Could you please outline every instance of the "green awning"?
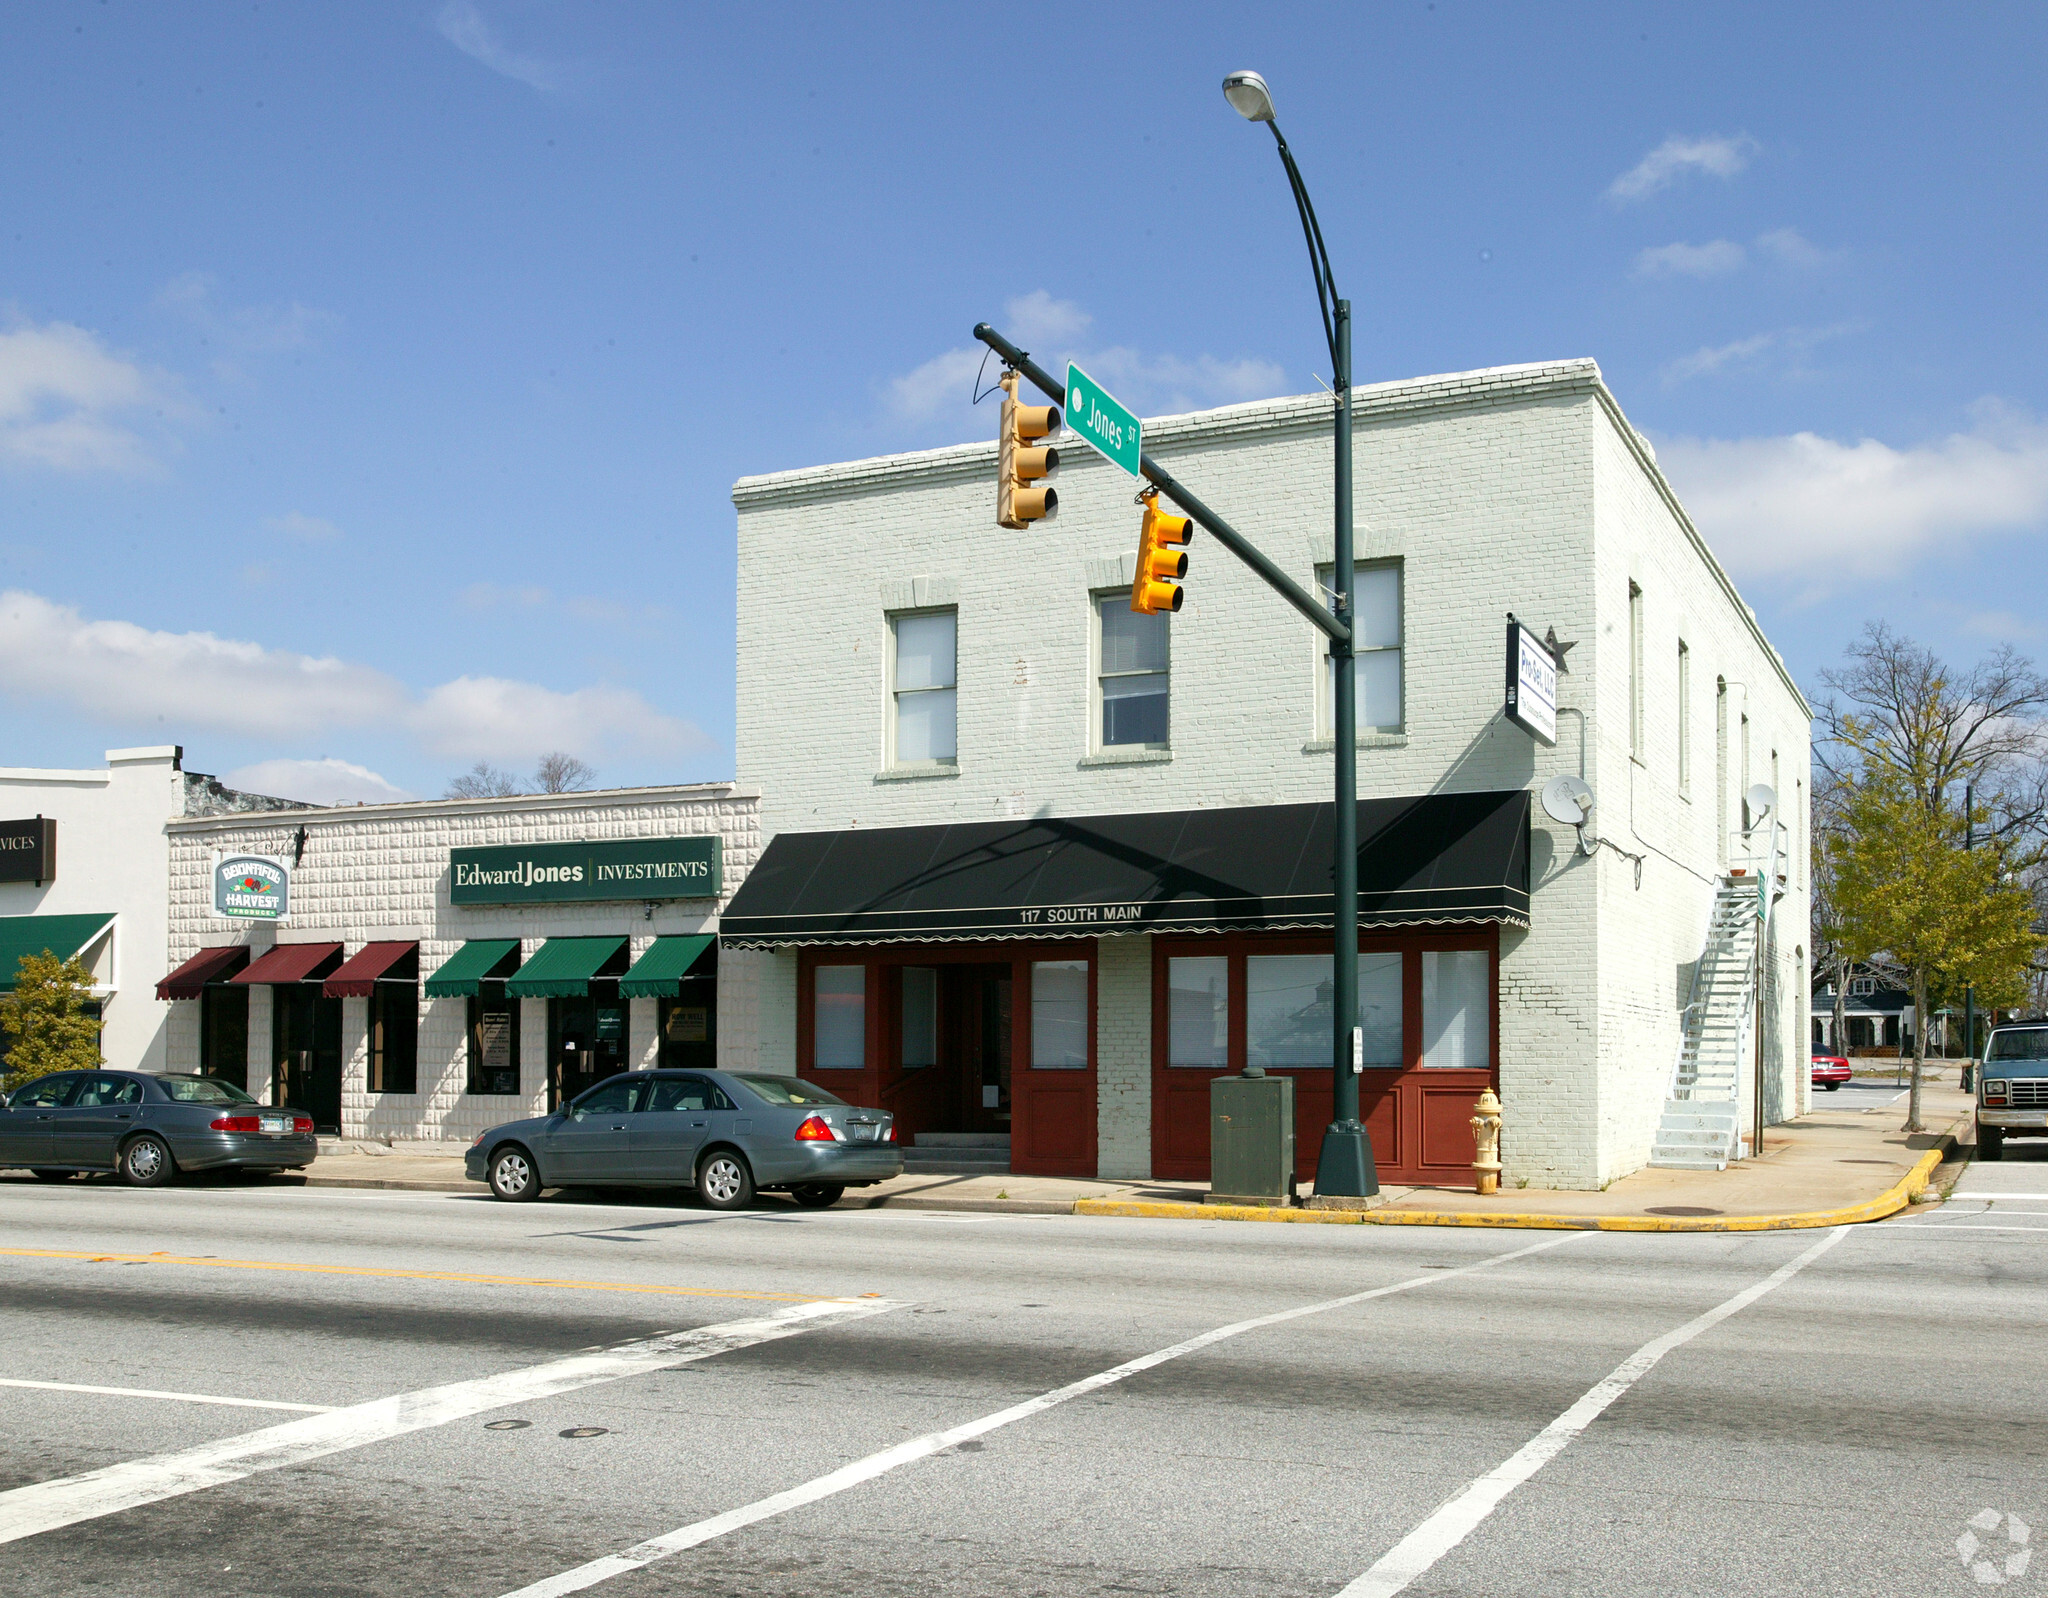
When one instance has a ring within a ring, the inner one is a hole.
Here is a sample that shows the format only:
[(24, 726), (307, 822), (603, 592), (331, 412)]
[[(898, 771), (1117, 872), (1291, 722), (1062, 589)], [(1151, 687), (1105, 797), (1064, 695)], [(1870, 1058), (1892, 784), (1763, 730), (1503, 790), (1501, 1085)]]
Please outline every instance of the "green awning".
[(114, 918), (114, 912), (85, 914), (0, 917), (0, 991), (10, 991), (16, 986), (20, 958), (50, 952), (64, 959), (80, 953), (103, 933)]
[(604, 937), (560, 937), (548, 939), (507, 983), (507, 996), (523, 998), (581, 996), (587, 994), (589, 981), (626, 948), (628, 940), (623, 936)]
[[(519, 939), (473, 939), (465, 942), (424, 984), (426, 998), (467, 997), (477, 994), (480, 982), (487, 978), (507, 975), (517, 966)], [(498, 969), (509, 957), (511, 962), (504, 971)]]
[(680, 982), (699, 958), (715, 941), (715, 935), (658, 936), (619, 982), (622, 997), (677, 997), (680, 993)]

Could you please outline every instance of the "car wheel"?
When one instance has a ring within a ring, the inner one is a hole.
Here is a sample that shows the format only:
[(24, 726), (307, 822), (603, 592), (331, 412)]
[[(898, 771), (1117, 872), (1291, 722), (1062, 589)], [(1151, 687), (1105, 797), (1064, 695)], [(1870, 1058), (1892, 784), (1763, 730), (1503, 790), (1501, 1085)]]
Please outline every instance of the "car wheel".
[(791, 1188), (791, 1195), (799, 1205), (806, 1208), (821, 1209), (831, 1207), (843, 1195), (845, 1188), (843, 1184), (827, 1183), (806, 1183)]
[(489, 1184), (495, 1197), (508, 1202), (526, 1202), (538, 1199), (542, 1190), (537, 1169), (527, 1151), (515, 1145), (496, 1151), (492, 1156), (489, 1174)]
[(1979, 1126), (1977, 1137), (1977, 1159), (1988, 1162), (1999, 1162), (2002, 1157), (2004, 1138), (2003, 1129)]
[(176, 1173), (175, 1163), (167, 1146), (155, 1135), (145, 1133), (131, 1140), (121, 1151), (118, 1164), (121, 1177), (129, 1186), (152, 1187), (166, 1185)]
[(720, 1148), (707, 1155), (698, 1167), (696, 1189), (707, 1205), (719, 1210), (739, 1210), (753, 1201), (755, 1190), (754, 1179), (745, 1159), (734, 1150)]
[(33, 1174), (37, 1179), (47, 1182), (60, 1182), (69, 1181), (76, 1173), (70, 1170), (50, 1169), (34, 1169)]
[(1836, 1081), (1832, 1081), (1822, 1084), (1825, 1090), (1830, 1092), (1839, 1090), (1842, 1084)]

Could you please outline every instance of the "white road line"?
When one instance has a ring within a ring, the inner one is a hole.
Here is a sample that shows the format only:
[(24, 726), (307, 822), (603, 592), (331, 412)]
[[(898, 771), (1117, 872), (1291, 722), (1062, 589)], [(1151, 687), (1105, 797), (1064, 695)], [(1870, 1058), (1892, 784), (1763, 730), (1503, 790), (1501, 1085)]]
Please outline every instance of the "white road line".
[(1341, 1598), (1393, 1598), (1466, 1538), (1510, 1494), (1564, 1450), (1594, 1420), (1669, 1353), (1771, 1292), (1841, 1240), (1850, 1229), (1842, 1225), (1771, 1275), (1674, 1330), (1644, 1345), (1501, 1465), (1467, 1485), (1337, 1596)]
[(919, 1436), (785, 1491), (695, 1523), (516, 1590), (505, 1598), (559, 1598), (642, 1568), (739, 1529), (829, 1497), (960, 1444), (1120, 1382), (1133, 1375), (1248, 1332), (1470, 1274), (1594, 1234), (1568, 1233), (1464, 1266), (1415, 1277), (1390, 1285), (1226, 1325), (956, 1427)]
[(724, 1323), (628, 1343), (501, 1374), (383, 1398), (166, 1454), (0, 1492), (0, 1544), (458, 1420), (472, 1415), (683, 1364), (810, 1330), (830, 1317), (863, 1317), (902, 1306), (887, 1300), (828, 1300), (796, 1305), (759, 1318)]
[(177, 1392), (17, 1379), (0, 1379), (0, 1387), (31, 1389), (185, 1402), (224, 1406), (315, 1413), (330, 1413), (336, 1406), (304, 1404)]
[(1883, 1227), (1880, 1236), (1900, 1232), (1947, 1232), (1971, 1230), (2031, 1233), (2037, 1235), (2048, 1235), (2048, 1226), (2031, 1226), (1928, 1221), (1920, 1223), (1901, 1223)]

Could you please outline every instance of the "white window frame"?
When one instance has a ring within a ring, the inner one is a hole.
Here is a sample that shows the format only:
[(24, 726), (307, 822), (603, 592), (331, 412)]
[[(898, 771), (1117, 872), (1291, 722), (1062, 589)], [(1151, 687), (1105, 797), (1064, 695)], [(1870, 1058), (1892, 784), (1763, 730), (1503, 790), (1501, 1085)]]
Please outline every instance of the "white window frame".
[(1130, 588), (1092, 590), (1089, 597), (1090, 615), (1090, 721), (1088, 747), (1091, 754), (1100, 755), (1133, 752), (1167, 753), (1171, 751), (1173, 701), (1171, 624), (1166, 625), (1167, 665), (1161, 672), (1118, 672), (1116, 676), (1162, 676), (1166, 682), (1168, 706), (1168, 740), (1161, 742), (1107, 744), (1103, 737), (1103, 684), (1105, 673), (1102, 620), (1102, 605), (1105, 600), (1121, 599), (1128, 604)]
[[(959, 663), (960, 641), (959, 614), (956, 604), (890, 611), (885, 614), (887, 653), (885, 708), (885, 767), (890, 770), (927, 771), (950, 771), (958, 768), (959, 728)], [(927, 688), (899, 690), (896, 682), (898, 624), (905, 620), (942, 615), (953, 617), (954, 627), (954, 675), (950, 686), (933, 685)], [(951, 757), (920, 761), (904, 761), (898, 753), (898, 734), (902, 694), (949, 692), (954, 694), (955, 716), (955, 754)]]
[[(1399, 662), (1400, 690), (1400, 719), (1395, 725), (1369, 725), (1360, 720), (1354, 731), (1360, 740), (1378, 736), (1405, 736), (1408, 726), (1406, 712), (1408, 679), (1405, 659), (1407, 638), (1405, 560), (1401, 556), (1353, 561), (1354, 571), (1392, 570), (1395, 575), (1399, 643), (1354, 651), (1358, 654), (1393, 653)], [(1334, 740), (1334, 680), (1328, 639), (1318, 631), (1316, 659), (1316, 736), (1323, 740)], [(1335, 585), (1335, 563), (1322, 563), (1315, 567), (1315, 580), (1328, 608), (1335, 609), (1330, 597)], [(1356, 593), (1356, 578), (1354, 574), (1352, 593)]]

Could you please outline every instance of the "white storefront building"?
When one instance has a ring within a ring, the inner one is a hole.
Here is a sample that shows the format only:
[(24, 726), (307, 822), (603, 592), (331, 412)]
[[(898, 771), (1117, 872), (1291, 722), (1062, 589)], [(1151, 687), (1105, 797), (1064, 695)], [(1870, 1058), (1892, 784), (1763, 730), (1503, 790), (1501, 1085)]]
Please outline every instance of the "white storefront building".
[(75, 769), (0, 768), (0, 988), (13, 988), (20, 956), (46, 953), (82, 958), (100, 1008), (103, 1058), (118, 1068), (165, 1070), (170, 1006), (152, 993), (168, 937), (169, 824), (175, 818), (292, 808), (291, 802), (227, 789), (212, 777), (182, 770), (182, 748), (167, 745), (106, 750), (104, 767)]
[[(763, 855), (726, 914), (720, 988), (728, 1063), (803, 1072), (850, 1098), (894, 1107), (910, 1132), (1009, 1136), (1013, 1169), (1117, 1177), (1206, 1177), (1208, 1078), (1250, 1063), (1295, 1074), (1304, 1167), (1328, 1118), (1330, 707), (1320, 636), (1214, 541), (1196, 533), (1183, 610), (1153, 623), (1127, 610), (1139, 518), (1131, 480), (1075, 444), (1064, 452), (1058, 518), (1015, 534), (994, 526), (995, 449), (988, 442), (741, 479), (738, 510), (738, 781), (759, 794)], [(1355, 391), (1359, 663), (1364, 1111), (1383, 1179), (1469, 1184), (1471, 1101), (1489, 1083), (1504, 1100), (1506, 1182), (1594, 1188), (1649, 1161), (1689, 1035), (1734, 993), (1736, 955), (1707, 947), (1714, 900), (1739, 898), (1752, 849), (1767, 859), (1757, 1003), (1727, 1095), (1734, 1155), (1754, 1128), (1805, 1107), (1808, 709), (1791, 677), (1589, 360), (1391, 382)], [(1306, 586), (1332, 583), (1331, 401), (1310, 395), (1146, 422), (1146, 449)], [(1510, 612), (1563, 646), (1554, 747), (1504, 719), (1504, 641)], [(1582, 777), (1598, 805), (1583, 835), (1535, 802), (1547, 780)], [(1769, 815), (1749, 814), (1743, 795), (1765, 783), (1779, 796)]]
[[(322, 1131), (353, 1139), (465, 1141), (490, 1125), (546, 1110), (613, 1072), (664, 1063), (712, 1065), (719, 1045), (716, 927), (719, 906), (759, 851), (757, 802), (730, 783), (308, 809), (270, 817), (229, 816), (172, 821), (168, 841), (168, 1069), (206, 1072), (311, 1114)], [(281, 907), (283, 920), (246, 918)]]

